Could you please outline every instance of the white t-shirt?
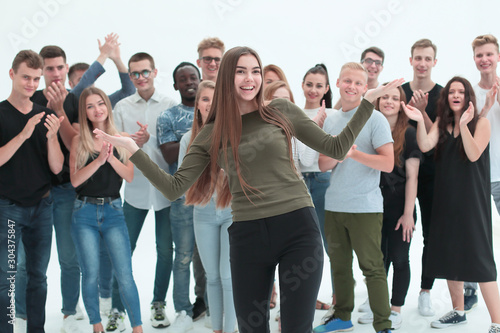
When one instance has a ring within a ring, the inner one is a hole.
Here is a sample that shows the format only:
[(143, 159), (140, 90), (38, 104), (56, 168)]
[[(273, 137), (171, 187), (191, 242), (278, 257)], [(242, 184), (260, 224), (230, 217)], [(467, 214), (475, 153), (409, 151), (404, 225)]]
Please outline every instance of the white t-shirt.
[[(486, 117), (490, 122), (491, 126), (490, 151), (490, 160), (491, 178), (491, 182), (496, 182), (500, 181), (500, 105), (495, 97), (495, 102), (489, 111)], [(481, 88), (478, 84), (473, 88), (476, 96), (476, 102), (477, 112), (480, 113), (486, 102), (486, 97), (489, 90)]]

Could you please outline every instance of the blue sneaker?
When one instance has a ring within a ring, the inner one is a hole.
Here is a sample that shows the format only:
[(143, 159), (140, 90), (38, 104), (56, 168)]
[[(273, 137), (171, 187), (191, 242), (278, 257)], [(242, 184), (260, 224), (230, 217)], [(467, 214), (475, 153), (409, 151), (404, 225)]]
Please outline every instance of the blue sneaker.
[(342, 320), (338, 318), (333, 318), (333, 315), (332, 317), (328, 319), (325, 323), (325, 324), (317, 326), (312, 330), (316, 333), (322, 333), (343, 332), (352, 331), (354, 328), (352, 323), (351, 320), (345, 321)]
[(376, 332), (378, 333), (391, 333), (393, 332), (389, 329), (385, 329), (383, 330)]

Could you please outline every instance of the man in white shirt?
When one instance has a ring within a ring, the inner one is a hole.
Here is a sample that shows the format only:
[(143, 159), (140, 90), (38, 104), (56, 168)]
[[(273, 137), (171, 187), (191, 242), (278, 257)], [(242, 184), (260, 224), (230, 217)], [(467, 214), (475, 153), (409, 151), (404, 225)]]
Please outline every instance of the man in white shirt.
[[(134, 251), (139, 235), (148, 211), (153, 208), (155, 212), (156, 229), (157, 260), (151, 312), (151, 318), (152, 326), (156, 328), (166, 327), (170, 325), (165, 313), (165, 300), (171, 274), (173, 253), (171, 228), (170, 223), (170, 202), (157, 190), (151, 184), (138, 169), (134, 167), (134, 178), (132, 182), (126, 184), (123, 209), (129, 234), (132, 252)], [(119, 131), (128, 133), (145, 152), (164, 170), (168, 170), (168, 165), (165, 161), (157, 144), (156, 133), (156, 121), (161, 112), (177, 104), (171, 99), (158, 92), (154, 86), (154, 80), (157, 74), (153, 59), (148, 53), (137, 53), (130, 58), (128, 66), (130, 78), (137, 89), (136, 93), (122, 100), (115, 106), (113, 114), (116, 126)], [(119, 314), (125, 310), (113, 285), (113, 309), (107, 329), (108, 331), (123, 324), (123, 315)]]

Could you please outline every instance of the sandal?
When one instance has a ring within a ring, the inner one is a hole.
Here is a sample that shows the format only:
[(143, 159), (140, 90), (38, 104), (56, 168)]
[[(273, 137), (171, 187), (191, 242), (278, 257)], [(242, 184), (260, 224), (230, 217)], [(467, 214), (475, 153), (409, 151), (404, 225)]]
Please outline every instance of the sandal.
[(273, 288), (271, 297), (270, 302), (270, 309), (274, 309), (276, 307), (277, 303), (277, 294), (275, 286), (275, 284), (273, 284)]
[(331, 306), (330, 305), (320, 301), (321, 300), (317, 300), (316, 303), (316, 307), (314, 307), (318, 310), (329, 310)]

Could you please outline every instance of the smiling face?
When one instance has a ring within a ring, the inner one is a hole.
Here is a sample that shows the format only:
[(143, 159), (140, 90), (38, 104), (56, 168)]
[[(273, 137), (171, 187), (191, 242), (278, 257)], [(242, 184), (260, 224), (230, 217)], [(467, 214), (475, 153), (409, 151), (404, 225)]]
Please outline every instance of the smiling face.
[(310, 106), (306, 108), (313, 108), (320, 107), (322, 97), (326, 94), (329, 89), (329, 85), (327, 84), (327, 80), (325, 75), (318, 73), (314, 74), (309, 72), (306, 76), (302, 85), (303, 92), (306, 99), (306, 104)]
[(247, 107), (255, 107), (256, 101), (256, 97), (261, 88), (262, 82), (261, 69), (255, 56), (248, 54), (239, 57), (235, 71), (234, 83), (237, 102), (241, 110)]
[(492, 43), (488, 43), (480, 46), (477, 46), (474, 50), (474, 59), (477, 69), (483, 74), (495, 74), (496, 72), (497, 64), (500, 59), (500, 56), (496, 46)]
[(141, 96), (143, 95), (152, 94), (154, 91), (154, 80), (157, 74), (157, 69), (153, 69), (150, 61), (146, 59), (135, 62), (130, 62), (129, 67), (129, 72), (132, 73), (134, 72), (141, 73), (146, 70), (151, 72), (148, 78), (145, 78), (142, 74), (136, 79), (132, 79), (132, 82)]
[(393, 88), (380, 98), (379, 103), (379, 108), (382, 113), (387, 117), (397, 115), (400, 109), (401, 94), (398, 88)]
[(86, 114), (89, 121), (93, 123), (94, 127), (99, 127), (98, 124), (104, 124), (108, 116), (108, 110), (106, 105), (103, 99), (100, 95), (96, 94), (92, 94), (87, 97), (85, 107), (86, 105)]
[(28, 99), (33, 96), (34, 93), (38, 87), (40, 80), (42, 71), (39, 69), (29, 68), (24, 61), (19, 66), (15, 72), (10, 68), (9, 75), (13, 82), (12, 85), (12, 91), (17, 95), (24, 99), (24, 98)]
[(50, 86), (54, 81), (55, 83), (60, 82), (64, 86), (66, 80), (67, 74), (69, 67), (65, 62), (63, 57), (58, 57), (54, 58), (49, 58), (43, 59), (43, 70), (42, 70), (46, 87)]
[(214, 89), (209, 87), (200, 91), (200, 96), (197, 102), (197, 108), (200, 113), (202, 120), (204, 124), (206, 120), (210, 111), (211, 105), (213, 99), (214, 93)]
[(465, 88), (463, 84), (460, 82), (456, 81), (451, 83), (450, 88), (448, 94), (448, 101), (450, 108), (453, 112), (457, 112), (461, 113), (464, 109), (465, 101)]
[(337, 85), (341, 98), (342, 108), (345, 112), (351, 110), (359, 105), (361, 101), (362, 95), (366, 92), (367, 88), (367, 76), (366, 71), (347, 68), (341, 71), (339, 79), (337, 81)]
[[(216, 80), (219, 68), (221, 57), (222, 59), (222, 50), (215, 48), (206, 48), (201, 53), (200, 59), (197, 60), (197, 65), (201, 68), (203, 80), (210, 80), (216, 82)], [(208, 63), (202, 59), (205, 57), (215, 58)], [(218, 58), (218, 61), (214, 60)]]
[(176, 83), (174, 85), (175, 90), (178, 90), (181, 96), (184, 105), (194, 106), (194, 102), (196, 95), (197, 90), (200, 80), (197, 70), (193, 67), (189, 65), (178, 68), (175, 74), (175, 79)]
[(432, 68), (436, 65), (437, 59), (435, 59), (435, 53), (433, 47), (426, 47), (424, 48), (416, 48), (413, 50), (413, 54), (410, 59), (410, 63), (413, 68), (414, 73), (414, 77), (422, 79), (426, 78), (430, 78), (431, 74)]
[[(365, 67), (368, 73), (368, 80), (371, 81), (377, 81), (380, 74), (383, 69), (383, 64), (382, 66), (383, 58), (376, 54), (372, 52), (367, 52), (363, 60), (362, 61), (363, 66)], [(377, 64), (380, 63), (379, 65)]]

